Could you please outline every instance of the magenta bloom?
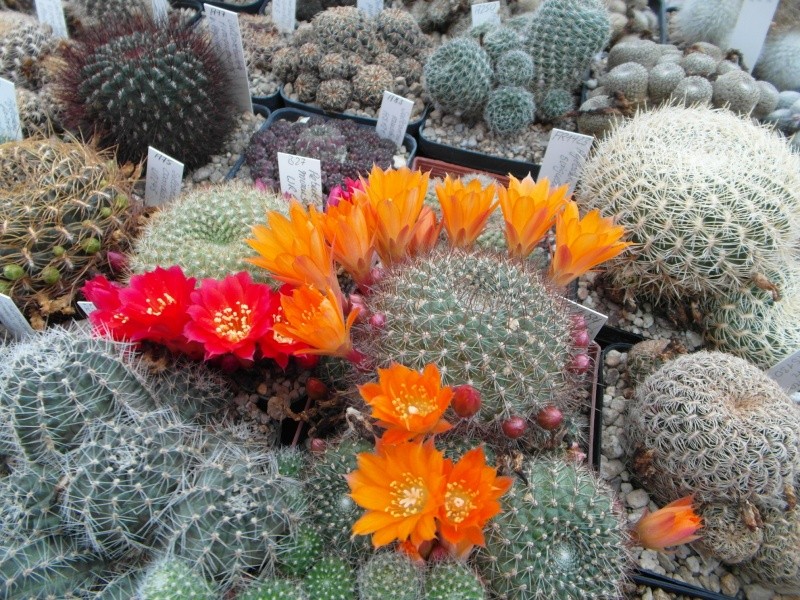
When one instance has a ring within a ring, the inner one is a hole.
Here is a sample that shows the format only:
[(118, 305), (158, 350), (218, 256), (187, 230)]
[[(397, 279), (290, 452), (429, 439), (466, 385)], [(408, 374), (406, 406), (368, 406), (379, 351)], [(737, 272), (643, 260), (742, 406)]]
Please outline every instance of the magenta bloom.
[(96, 334), (106, 335), (116, 340), (129, 340), (132, 336), (132, 329), (129, 317), (122, 312), (119, 296), (122, 286), (109, 280), (101, 274), (84, 283), (82, 290), (86, 300), (94, 304), (96, 310), (89, 314), (89, 319), (92, 324)]
[(344, 186), (334, 186), (329, 193), (327, 200), (326, 206), (337, 206), (341, 201), (352, 202), (354, 193), (358, 190), (363, 191), (364, 187), (361, 179), (355, 180), (346, 177), (344, 181)]

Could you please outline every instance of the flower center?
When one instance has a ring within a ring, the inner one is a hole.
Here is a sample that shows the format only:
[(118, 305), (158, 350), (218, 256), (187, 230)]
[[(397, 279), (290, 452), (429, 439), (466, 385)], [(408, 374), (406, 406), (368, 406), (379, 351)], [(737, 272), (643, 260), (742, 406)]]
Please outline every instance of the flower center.
[(220, 337), (224, 338), (229, 342), (234, 343), (239, 342), (248, 336), (252, 328), (250, 316), (252, 312), (248, 305), (238, 301), (234, 304), (236, 308), (227, 307), (220, 311), (215, 312), (213, 320), (216, 326), (215, 331)]
[[(297, 341), (289, 337), (284, 336), (273, 330), (273, 338), (277, 343), (284, 344), (293, 344)], [(282, 307), (278, 307), (276, 314), (273, 317), (273, 324), (281, 323), (285, 321), (282, 314), (283, 312)]]
[(146, 314), (153, 316), (160, 316), (168, 306), (176, 304), (176, 300), (170, 294), (165, 292), (163, 295), (154, 299), (148, 298), (146, 300), (148, 307), (146, 310)]
[(406, 517), (418, 514), (424, 506), (427, 499), (427, 492), (422, 477), (414, 477), (409, 473), (405, 473), (401, 478), (390, 483), (390, 495), (392, 499), (387, 510), (392, 517)]
[(415, 384), (409, 389), (406, 384), (401, 384), (400, 391), (395, 398), (392, 399), (392, 405), (400, 418), (407, 422), (411, 417), (418, 416), (424, 417), (437, 409), (437, 405), (429, 397), (423, 387)]
[(468, 489), (464, 481), (462, 480), (456, 482), (448, 482), (445, 497), (445, 507), (448, 520), (454, 523), (462, 523), (476, 507), (473, 501), (476, 495), (476, 493)]

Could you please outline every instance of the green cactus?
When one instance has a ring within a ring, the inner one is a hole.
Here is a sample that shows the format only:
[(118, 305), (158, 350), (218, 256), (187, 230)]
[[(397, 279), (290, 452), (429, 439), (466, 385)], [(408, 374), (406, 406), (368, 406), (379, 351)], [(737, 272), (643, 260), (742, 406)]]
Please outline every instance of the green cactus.
[(206, 163), (209, 157), (221, 148), (234, 123), (228, 73), (213, 48), (210, 38), (197, 29), (186, 27), (177, 19), (170, 19), (169, 24), (159, 25), (144, 17), (106, 22), (103, 26), (86, 31), (78, 41), (64, 50), (64, 63), (58, 74), (58, 96), (64, 107), (64, 121), (67, 126), (98, 136), (103, 147), (114, 147), (121, 162), (139, 162), (147, 157), (149, 145), (182, 162), (190, 169)]
[(377, 34), (385, 44), (388, 52), (398, 58), (418, 58), (427, 48), (429, 44), (413, 16), (405, 10), (389, 8), (381, 11), (376, 18), (376, 28)]
[(280, 552), (278, 562), (281, 570), (291, 577), (302, 577), (307, 573), (324, 550), (325, 543), (322, 537), (313, 524), (309, 523), (301, 523), (297, 528), (294, 543)]
[(265, 270), (247, 262), (246, 258), (254, 253), (244, 240), (252, 235), (252, 226), (262, 222), (267, 211), (288, 212), (288, 204), (276, 194), (257, 190), (243, 184), (228, 185), (189, 192), (156, 214), (149, 222), (136, 243), (130, 265), (134, 273), (150, 272), (157, 266), (179, 265), (187, 276), (220, 279), (246, 269), (257, 282), (270, 282)]
[(486, 32), (478, 32), (475, 27), (471, 32), (473, 36), (478, 33), (478, 39), (481, 45), (496, 66), (501, 57), (508, 52), (522, 50), (522, 39), (519, 33), (513, 29), (503, 26), (492, 26)]
[(303, 581), (304, 587), (310, 598), (317, 600), (356, 600), (355, 585), (355, 576), (349, 564), (343, 559), (332, 556), (327, 556), (320, 559), (311, 569)]
[(136, 228), (136, 216), (129, 199), (133, 179), (119, 168), (108, 153), (101, 153), (75, 140), (62, 141), (51, 139), (33, 138), (4, 144), (0, 149), (0, 194), (3, 198), (0, 208), (0, 249), (4, 266), (0, 274), (0, 286), (26, 314), (36, 314), (46, 317), (61, 310), (72, 312), (72, 301), (84, 281), (105, 267), (107, 252), (127, 250)]
[(358, 586), (359, 600), (383, 600), (389, 598), (396, 600), (420, 600), (422, 596), (422, 573), (407, 555), (393, 551), (380, 553), (375, 555), (358, 570)]
[(601, 0), (545, 0), (532, 17), (525, 32), (525, 48), (532, 56), (538, 80), (543, 83), (534, 90), (538, 102), (549, 89), (556, 88), (573, 91), (581, 84), (593, 56), (604, 49), (611, 36), (611, 27), (607, 10)]
[(526, 87), (530, 85), (534, 79), (535, 71), (532, 59), (529, 54), (522, 50), (510, 50), (500, 55), (496, 61), (494, 74), (496, 83), (501, 86), (517, 86)]
[(548, 91), (536, 107), (537, 117), (544, 122), (552, 122), (562, 117), (573, 110), (575, 105), (575, 101), (573, 95), (566, 90), (554, 88)]
[(96, 591), (88, 596), (92, 600), (128, 600), (137, 599), (137, 591), (141, 586), (141, 582), (146, 572), (142, 569), (134, 567), (120, 572), (116, 570), (101, 573)]
[[(729, 112), (700, 107), (685, 108), (664, 106), (622, 123), (599, 146), (583, 168), (581, 186), (575, 197), (585, 210), (597, 208), (627, 230), (627, 240), (634, 244), (623, 260), (615, 259), (605, 264), (612, 284), (630, 295), (668, 303), (722, 296), (797, 263), (800, 234), (800, 159), (775, 134)], [(715, 161), (706, 160), (711, 153)]]
[(475, 116), (480, 114), (489, 98), (492, 87), (493, 73), (489, 56), (476, 42), (468, 38), (457, 38), (440, 45), (426, 61), (424, 69), (425, 87), (431, 98), (446, 111), (461, 113), (467, 116)]
[(138, 594), (141, 600), (216, 600), (217, 596), (211, 586), (200, 573), (193, 571), (191, 566), (187, 562), (175, 557), (168, 557), (153, 564), (143, 578)]
[(66, 473), (63, 469), (56, 467), (45, 467), (23, 460), (14, 462), (12, 472), (0, 479), (0, 529), (5, 536), (20, 535), (44, 536), (54, 533), (61, 527), (61, 518), (56, 509), (56, 500), (59, 483)]
[(523, 87), (503, 86), (492, 91), (484, 110), (484, 119), (490, 130), (499, 135), (504, 136), (519, 134), (524, 130), (534, 121), (536, 107), (533, 95)]
[(325, 53), (336, 52), (349, 52), (357, 54), (366, 59), (376, 56), (385, 49), (385, 45), (378, 39), (376, 21), (369, 18), (354, 6), (331, 7), (316, 15), (311, 22), (316, 40)]
[(193, 472), (181, 482), (181, 486), (161, 516), (155, 517), (163, 523), (162, 532), (175, 555), (186, 560), (206, 577), (219, 581), (226, 590), (248, 576), (264, 572), (267, 576), (273, 572), (282, 544), (291, 543), (293, 532), (304, 510), (298, 484), (293, 480), (278, 475), (275, 454), (257, 452), (238, 445), (223, 443), (212, 449)]
[(286, 580), (267, 579), (253, 583), (240, 594), (237, 596), (237, 600), (310, 600), (298, 582)]
[(353, 96), (361, 104), (375, 107), (379, 107), (382, 101), (384, 90), (393, 90), (394, 78), (389, 70), (382, 66), (376, 64), (360, 66), (352, 80), (353, 88)]
[(462, 563), (441, 562), (432, 564), (427, 574), (425, 584), (425, 600), (486, 600), (486, 594), (482, 584), (476, 574)]
[(664, 365), (637, 387), (634, 399), (627, 404), (626, 429), (633, 467), (651, 494), (664, 504), (692, 493), (697, 502), (753, 503), (757, 507), (783, 507), (795, 498), (800, 484), (800, 424), (794, 403), (776, 383), (760, 370), (739, 358), (721, 353), (705, 351), (678, 357)]
[(479, 570), (495, 597), (524, 600), (545, 600), (583, 598), (617, 598), (629, 564), (626, 546), (626, 526), (610, 490), (588, 469), (558, 460), (534, 459), (525, 464), (523, 471), (524, 479), (519, 478), (501, 501), (503, 511), (490, 523), (486, 536), (486, 546), (477, 553)]
[(483, 404), (475, 422), (496, 425), (512, 416), (532, 416), (547, 404), (556, 404), (566, 415), (575, 411), (571, 391), (576, 379), (566, 371), (573, 354), (569, 313), (563, 301), (543, 284), (536, 268), (530, 264), (511, 260), (506, 257), (474, 250), (469, 251), (444, 249), (395, 267), (386, 273), (367, 298), (369, 313), (385, 315), (385, 326), (378, 328), (363, 324), (354, 328), (354, 345), (375, 361), (377, 367), (388, 367), (393, 360), (420, 371), (428, 363), (437, 364), (446, 385), (470, 384), (480, 392)]

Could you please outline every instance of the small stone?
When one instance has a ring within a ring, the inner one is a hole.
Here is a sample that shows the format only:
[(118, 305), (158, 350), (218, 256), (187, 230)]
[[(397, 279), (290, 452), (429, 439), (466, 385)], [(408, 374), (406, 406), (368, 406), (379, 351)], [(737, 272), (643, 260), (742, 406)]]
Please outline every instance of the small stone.
[(744, 590), (748, 600), (772, 600), (776, 592), (774, 592), (756, 584), (744, 585)]
[(671, 573), (675, 572), (677, 569), (677, 565), (673, 559), (669, 555), (662, 553), (658, 553), (657, 557), (660, 564), (665, 570), (666, 572)]
[(578, 295), (579, 300), (583, 301), (587, 299), (589, 296), (589, 291), (585, 288), (579, 288), (577, 292), (577, 297)]
[(639, 563), (642, 568), (658, 572), (665, 573), (658, 561), (658, 553), (651, 550), (644, 550), (639, 559)]
[(621, 353), (616, 350), (610, 350), (606, 356), (606, 366), (611, 367), (616, 367), (620, 365), (621, 359)]
[(661, 589), (656, 589), (653, 594), (653, 600), (672, 600), (669, 594)]
[(625, 498), (627, 505), (634, 509), (643, 508), (649, 504), (649, 496), (646, 491), (640, 489), (636, 489), (627, 494)]
[(699, 559), (695, 556), (689, 556), (685, 561), (687, 566), (694, 575), (700, 572), (700, 564)]
[(626, 494), (632, 491), (633, 487), (630, 483), (624, 483), (620, 485), (620, 491), (622, 494)]
[(654, 318), (652, 314), (645, 314), (642, 319), (643, 322), (642, 326), (647, 329), (648, 329), (653, 326), (654, 322)]
[(619, 475), (624, 469), (624, 464), (619, 460), (613, 459), (609, 460), (604, 457), (601, 457), (601, 464), (600, 473), (602, 478), (606, 480), (610, 480)]
[(606, 370), (604, 378), (606, 385), (615, 385), (618, 380), (619, 380), (620, 374), (618, 369), (611, 368), (611, 369)]
[(209, 164), (198, 169), (193, 173), (192, 178), (194, 182), (200, 182), (208, 179), (212, 172), (212, 168)]
[(727, 573), (720, 578), (720, 590), (724, 595), (735, 596), (739, 593), (740, 585), (739, 580), (735, 576), (730, 573)]

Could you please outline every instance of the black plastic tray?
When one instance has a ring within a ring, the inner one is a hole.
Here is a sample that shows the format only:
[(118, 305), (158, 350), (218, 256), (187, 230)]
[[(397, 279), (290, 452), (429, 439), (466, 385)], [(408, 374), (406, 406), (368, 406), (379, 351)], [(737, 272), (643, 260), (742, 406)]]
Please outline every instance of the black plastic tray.
[[(260, 130), (267, 129), (275, 120), (289, 120), (293, 121), (303, 117), (319, 116), (318, 113), (312, 113), (294, 108), (282, 108), (272, 112), (268, 119), (262, 126)], [(406, 133), (403, 144), (408, 151), (407, 164), (410, 168), (417, 151), (417, 144), (415, 139)], [(237, 161), (226, 176), (224, 181), (228, 181), (234, 178), (245, 161), (244, 154)], [(342, 119), (340, 120), (348, 119), (344, 115), (322, 115), (327, 118)], [(267, 110), (266, 107), (259, 107)]]
[[(361, 124), (373, 126), (377, 125), (377, 119), (355, 115), (348, 113), (340, 113), (327, 111), (316, 105), (299, 102), (291, 99), (285, 93), (282, 85), (279, 92), (283, 105), (289, 108), (293, 108), (311, 113), (330, 117), (341, 118), (345, 118)], [(406, 134), (417, 137), (430, 107), (426, 107), (422, 115), (417, 119), (409, 122), (406, 130)]]
[(252, 102), (266, 107), (273, 111), (284, 107), (283, 100), (279, 90), (272, 94), (265, 96), (252, 96)]

